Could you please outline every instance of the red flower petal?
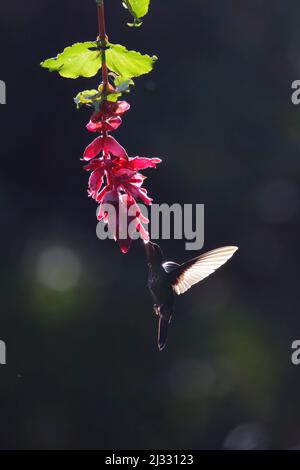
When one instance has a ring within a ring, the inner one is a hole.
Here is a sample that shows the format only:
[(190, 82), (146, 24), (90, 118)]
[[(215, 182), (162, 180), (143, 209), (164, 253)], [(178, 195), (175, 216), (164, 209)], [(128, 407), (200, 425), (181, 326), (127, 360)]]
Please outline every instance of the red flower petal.
[(136, 186), (132, 184), (128, 183), (123, 183), (123, 185), (126, 191), (132, 196), (136, 199), (140, 199), (147, 205), (151, 205), (152, 201), (152, 199), (147, 196), (147, 190), (144, 188), (139, 188)]
[(130, 109), (130, 104), (125, 101), (120, 101), (114, 102), (108, 101), (104, 101), (101, 106), (100, 112), (99, 114), (103, 115), (106, 117), (116, 116), (120, 116), (124, 114), (126, 111)]
[(139, 223), (137, 229), (140, 233), (142, 239), (146, 242), (148, 242), (150, 240), (149, 233), (145, 228), (142, 223)]
[(111, 131), (115, 130), (121, 125), (122, 121), (121, 117), (117, 116), (111, 118), (105, 122), (106, 130)]
[[(104, 199), (106, 194), (110, 192), (113, 192), (112, 189), (111, 185), (107, 185), (101, 190), (97, 196), (97, 202), (100, 202), (100, 204), (105, 203), (105, 199)], [(109, 203), (110, 203), (110, 201), (106, 201)]]
[(119, 101), (116, 103), (118, 106), (116, 110), (115, 111), (115, 115), (122, 115), (127, 111), (130, 109), (130, 104), (123, 100), (124, 101)]
[(83, 159), (88, 160), (97, 156), (103, 149), (103, 138), (101, 137), (97, 137), (92, 143), (87, 146), (84, 152)]
[(137, 174), (136, 173), (135, 171), (131, 169), (125, 168), (121, 166), (116, 170), (118, 171), (114, 171), (113, 174), (114, 179), (119, 182), (119, 183), (123, 181), (127, 181)]
[(101, 187), (103, 183), (103, 179), (104, 171), (102, 168), (100, 168), (93, 171), (92, 172), (89, 179), (89, 188), (88, 192), (91, 197), (95, 199), (97, 198), (97, 194)]
[(122, 123), (122, 119), (118, 116), (114, 117), (113, 117), (106, 120), (102, 120), (94, 122), (93, 120), (90, 120), (86, 127), (89, 131), (93, 132), (110, 131), (116, 130), (121, 124)]
[(105, 152), (111, 153), (114, 157), (124, 158), (128, 159), (128, 156), (124, 148), (111, 136), (107, 136), (104, 141), (103, 148)]
[(132, 239), (128, 237), (127, 239), (119, 239), (118, 242), (121, 252), (125, 254), (127, 253), (131, 245)]
[(90, 132), (102, 131), (103, 129), (103, 125), (104, 121), (93, 122), (91, 119), (88, 124), (86, 126), (87, 130), (92, 131)]
[(157, 164), (161, 163), (161, 159), (157, 158), (156, 158), (134, 157), (136, 158), (129, 158), (129, 161), (127, 166), (133, 169), (137, 170), (141, 170), (147, 168), (151, 168), (149, 167), (155, 168)]
[(94, 158), (103, 150), (104, 152), (111, 153), (114, 157), (124, 158), (128, 159), (128, 156), (125, 150), (112, 136), (108, 136), (104, 137), (100, 136), (95, 139), (92, 143), (88, 145), (84, 152), (83, 159), (88, 160)]
[(104, 164), (104, 162), (102, 158), (98, 158), (100, 159), (96, 159), (90, 162), (86, 165), (85, 164), (84, 168), (86, 171), (94, 170), (98, 169), (103, 168)]

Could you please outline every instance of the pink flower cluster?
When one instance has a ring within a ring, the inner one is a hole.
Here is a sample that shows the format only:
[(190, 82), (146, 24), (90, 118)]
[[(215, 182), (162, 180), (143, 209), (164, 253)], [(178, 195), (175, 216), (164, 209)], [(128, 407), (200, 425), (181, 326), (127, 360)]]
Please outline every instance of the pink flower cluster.
[[(138, 157), (130, 158), (124, 148), (108, 133), (117, 129), (122, 123), (122, 116), (131, 106), (125, 101), (102, 101), (98, 112), (93, 114), (87, 126), (88, 131), (101, 133), (84, 151), (83, 160), (88, 161), (85, 169), (90, 172), (88, 194), (99, 203), (98, 218), (108, 224), (108, 228), (124, 253), (128, 252), (132, 239), (132, 234), (137, 230), (145, 241), (149, 241), (149, 235), (145, 226), (149, 221), (141, 212), (137, 202), (140, 201), (147, 205), (151, 204), (152, 200), (147, 194), (147, 190), (142, 187), (145, 178), (139, 171), (148, 168), (154, 168), (162, 161), (158, 158), (144, 158)], [(111, 212), (106, 210), (107, 205), (113, 206), (116, 217), (111, 217)]]

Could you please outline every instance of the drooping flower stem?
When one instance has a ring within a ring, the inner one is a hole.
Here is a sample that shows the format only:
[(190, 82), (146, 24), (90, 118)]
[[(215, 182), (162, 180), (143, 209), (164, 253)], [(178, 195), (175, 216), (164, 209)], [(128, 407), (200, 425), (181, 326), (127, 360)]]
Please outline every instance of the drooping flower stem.
[(99, 31), (99, 41), (101, 50), (102, 62), (102, 71), (103, 91), (103, 95), (106, 95), (108, 91), (108, 87), (109, 83), (108, 78), (108, 71), (106, 63), (106, 57), (107, 39), (105, 27), (105, 19), (104, 0), (97, 0), (98, 19)]
[[(52, 71), (56, 70), (64, 78), (93, 77), (99, 73), (101, 81), (94, 90), (85, 90), (77, 95), (75, 99), (78, 108), (84, 104), (94, 109), (87, 126), (88, 131), (99, 135), (85, 148), (82, 159), (87, 163), (84, 170), (91, 171), (88, 186), (88, 193), (99, 205), (97, 216), (98, 220), (102, 220), (108, 227), (108, 231), (118, 243), (123, 253), (127, 252), (137, 231), (146, 243), (150, 238), (146, 227), (149, 221), (142, 213), (139, 204), (151, 205), (152, 200), (143, 186), (145, 177), (140, 171), (149, 168), (155, 168), (160, 162), (160, 158), (129, 157), (126, 150), (111, 134), (121, 126), (124, 113), (130, 109), (130, 105), (124, 100), (119, 99), (122, 93), (129, 92), (134, 78), (147, 73), (152, 70), (156, 57), (134, 51), (129, 51), (125, 46), (110, 43), (106, 34), (105, 17), (105, 0), (92, 0), (96, 2), (98, 25), (98, 33), (95, 41), (87, 41), (68, 47), (54, 58), (42, 62), (42, 66)], [(135, 25), (141, 25), (139, 15), (145, 16), (150, 0), (123, 0), (123, 6), (132, 5), (129, 10), (133, 16)], [(107, 210), (108, 203), (114, 211)]]
[[(102, 74), (102, 100), (105, 101), (108, 93), (109, 80), (108, 79), (108, 71), (106, 63), (106, 54), (107, 40), (105, 24), (105, 17), (104, 0), (96, 0), (97, 2), (98, 21), (99, 33), (99, 41), (101, 52), (102, 66), (101, 70)], [(107, 137), (107, 132), (104, 130), (102, 133), (103, 137)]]

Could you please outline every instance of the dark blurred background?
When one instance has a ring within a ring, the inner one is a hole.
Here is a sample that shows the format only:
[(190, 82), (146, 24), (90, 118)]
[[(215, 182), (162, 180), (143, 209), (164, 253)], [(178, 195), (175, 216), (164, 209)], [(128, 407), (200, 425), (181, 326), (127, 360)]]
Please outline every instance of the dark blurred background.
[[(7, 366), (0, 366), (0, 448), (197, 449), (226, 449), (297, 448), (300, 444), (300, 368), (291, 364), (291, 342), (300, 337), (298, 245), (299, 239), (300, 108), (291, 104), (291, 82), (300, 78), (300, 6), (298, 0), (246, 0), (242, 1), (192, 0), (154, 0), (141, 29), (127, 28), (126, 21), (130, 19), (120, 0), (106, 0), (107, 29), (110, 40), (159, 57), (154, 73), (138, 79), (128, 99), (132, 106), (116, 136), (132, 156), (160, 156), (163, 160), (157, 171), (148, 170), (146, 185), (156, 202), (205, 203), (205, 250), (226, 244), (237, 244), (241, 248), (229, 265), (178, 300), (167, 349), (159, 354), (156, 344), (156, 321), (146, 283), (147, 273), (142, 245), (136, 241), (127, 255), (121, 254), (115, 242), (96, 239), (96, 205), (86, 194), (88, 176), (79, 159), (92, 136), (84, 129), (90, 113), (86, 110), (77, 111), (72, 100), (78, 91), (96, 86), (99, 79), (66, 80), (39, 68), (39, 63), (72, 43), (95, 38), (98, 28), (94, 1), (72, 0), (45, 2), (32, 0), (3, 3), (1, 15), (1, 78), (7, 84), (7, 104), (0, 107), (1, 131), (1, 301), (0, 338), (7, 343)], [(182, 261), (196, 254), (185, 250), (185, 241), (161, 241), (166, 257)]]

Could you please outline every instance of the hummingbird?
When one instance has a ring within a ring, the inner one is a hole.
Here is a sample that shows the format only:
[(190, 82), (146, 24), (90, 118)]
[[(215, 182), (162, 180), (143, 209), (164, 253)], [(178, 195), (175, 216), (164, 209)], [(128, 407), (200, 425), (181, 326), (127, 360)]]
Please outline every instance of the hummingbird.
[(215, 249), (200, 255), (182, 264), (171, 261), (164, 261), (164, 255), (159, 245), (150, 241), (145, 244), (147, 264), (149, 268), (148, 281), (148, 287), (154, 303), (153, 308), (155, 313), (158, 317), (158, 347), (160, 351), (163, 350), (166, 344), (168, 335), (168, 328), (174, 311), (175, 295), (180, 295), (184, 293), (193, 286), (207, 277), (229, 260), (238, 249), (238, 246), (227, 246)]

